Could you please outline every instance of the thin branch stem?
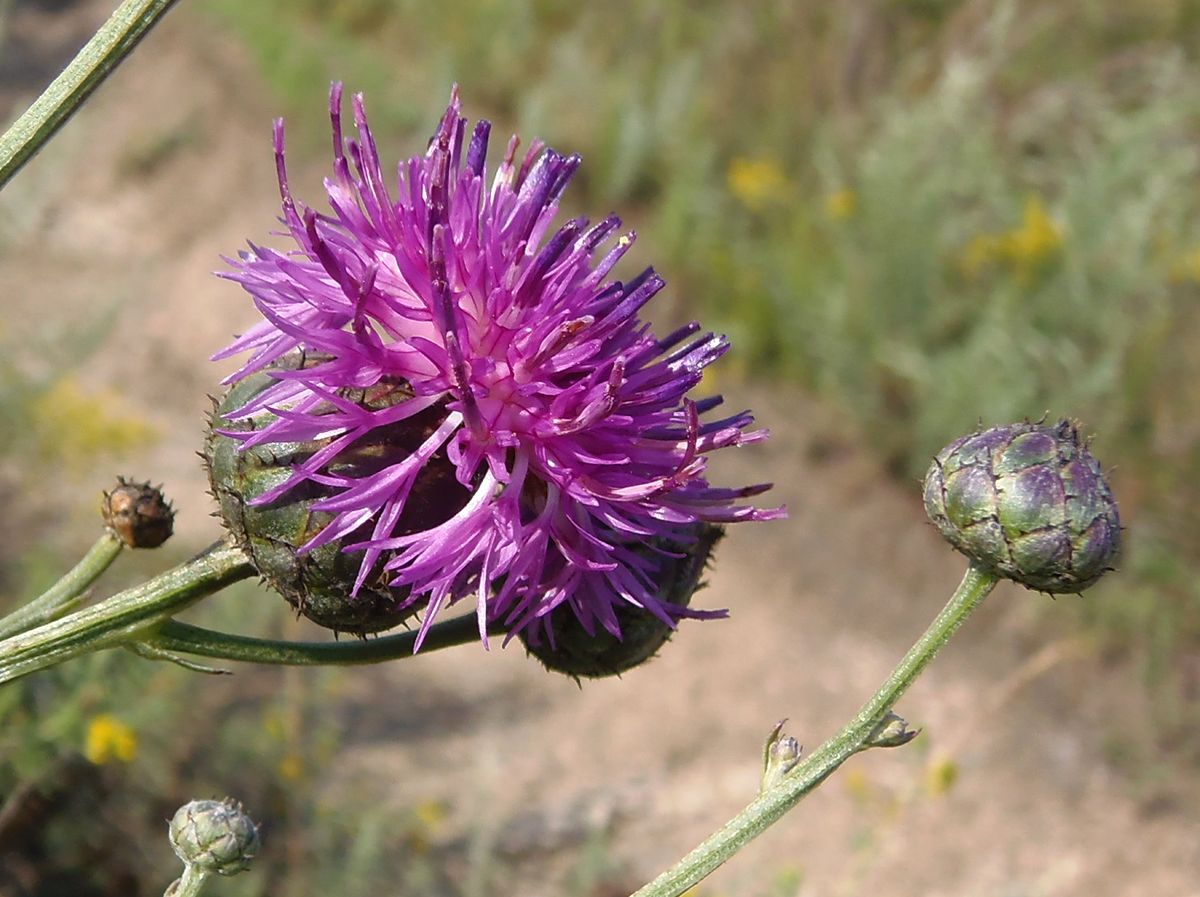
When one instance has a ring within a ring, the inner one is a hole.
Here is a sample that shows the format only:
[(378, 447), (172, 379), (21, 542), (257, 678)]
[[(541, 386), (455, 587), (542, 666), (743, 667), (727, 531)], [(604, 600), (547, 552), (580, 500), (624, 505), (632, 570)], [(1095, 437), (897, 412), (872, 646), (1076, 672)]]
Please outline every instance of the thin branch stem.
[(130, 52), (177, 0), (125, 0), (64, 70), (0, 139), (0, 189), (40, 149)]
[[(141, 641), (155, 649), (219, 659), (281, 665), (354, 665), (375, 663), (413, 655), (418, 633), (414, 631), (371, 639), (340, 642), (291, 642), (260, 639), (222, 633), (168, 619), (145, 634)], [(472, 614), (433, 624), (429, 629), (422, 645), (423, 653), (479, 640), (477, 618)], [(500, 635), (505, 630), (496, 626), (488, 630), (490, 635)]]
[(142, 631), (163, 621), (204, 597), (256, 572), (241, 550), (223, 539), (191, 560), (148, 581), (65, 617), (0, 641), (0, 684), (83, 654), (137, 640)]
[(78, 602), (90, 586), (102, 575), (121, 552), (124, 546), (121, 540), (107, 528), (77, 565), (41, 595), (15, 610), (0, 620), (0, 640), (55, 619)]
[(209, 877), (208, 873), (191, 864), (185, 864), (185, 868), (181, 877), (171, 884), (165, 892), (163, 897), (198, 897)]
[(973, 610), (977, 608), (997, 582), (996, 577), (972, 565), (944, 609), (851, 722), (673, 867), (635, 893), (632, 897), (677, 897), (699, 882), (782, 816), (837, 769), (843, 762), (862, 748), (882, 719)]

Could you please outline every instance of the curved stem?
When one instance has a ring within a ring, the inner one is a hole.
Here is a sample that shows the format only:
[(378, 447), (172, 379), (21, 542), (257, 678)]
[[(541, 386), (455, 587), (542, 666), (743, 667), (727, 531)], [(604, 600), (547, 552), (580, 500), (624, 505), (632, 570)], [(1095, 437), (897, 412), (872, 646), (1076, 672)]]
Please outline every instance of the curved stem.
[[(282, 665), (369, 664), (413, 655), (418, 633), (414, 631), (371, 639), (342, 642), (293, 642), (259, 639), (222, 633), (168, 619), (146, 633), (141, 641), (154, 649), (228, 660)], [(423, 653), (471, 642), (480, 638), (477, 620), (473, 614), (433, 624), (427, 632), (422, 647)], [(506, 630), (498, 626), (489, 629), (489, 634), (500, 635)]]
[(948, 603), (876, 692), (845, 727), (673, 867), (636, 892), (632, 897), (676, 897), (695, 885), (778, 819), (814, 789), (866, 743), (881, 720), (968, 616), (983, 600), (996, 584), (996, 577), (972, 565)]
[(107, 528), (76, 566), (38, 597), (18, 608), (0, 620), (0, 640), (55, 619), (71, 607), (105, 571), (122, 551), (124, 543)]
[(208, 878), (208, 873), (190, 864), (185, 864), (185, 868), (181, 877), (171, 884), (165, 892), (163, 897), (198, 897)]
[(65, 617), (0, 641), (0, 684), (77, 656), (133, 640), (143, 630), (172, 616), (198, 600), (235, 582), (253, 575), (255, 571), (240, 549), (223, 539), (191, 560), (148, 581)]
[(0, 189), (36, 153), (131, 51), (157, 21), (166, 13), (176, 0), (125, 0), (64, 70), (0, 139)]

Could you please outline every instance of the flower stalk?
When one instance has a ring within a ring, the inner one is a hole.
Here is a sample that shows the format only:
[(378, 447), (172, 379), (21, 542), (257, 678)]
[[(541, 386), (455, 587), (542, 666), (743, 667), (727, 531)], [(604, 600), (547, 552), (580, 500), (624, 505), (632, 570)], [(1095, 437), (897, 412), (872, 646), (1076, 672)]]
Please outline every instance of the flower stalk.
[(209, 877), (208, 873), (191, 865), (186, 865), (181, 877), (172, 883), (164, 893), (164, 897), (198, 897)]
[(236, 546), (222, 539), (188, 562), (97, 604), (0, 641), (0, 684), (90, 652), (138, 640), (140, 632), (171, 617), (202, 598), (255, 573), (254, 569)]
[(866, 744), (890, 710), (942, 647), (996, 585), (998, 577), (972, 564), (950, 600), (877, 691), (845, 727), (763, 792), (742, 811), (671, 868), (635, 893), (632, 897), (677, 897), (698, 883), (781, 817)]
[(54, 81), (0, 139), (0, 189), (39, 150), (134, 48), (177, 0), (125, 0)]
[[(142, 643), (164, 652), (188, 654), (210, 658), (245, 662), (297, 666), (332, 665), (363, 665), (413, 656), (420, 633), (413, 630), (390, 636), (342, 642), (298, 642), (261, 639), (218, 632), (172, 620), (160, 624), (145, 635)], [(422, 644), (422, 651), (426, 652), (468, 643), (479, 639), (477, 620), (469, 615), (438, 622), (429, 627)], [(505, 631), (502, 626), (492, 625), (488, 635), (502, 635)]]
[[(255, 573), (239, 548), (221, 540), (196, 558), (141, 585), (133, 587), (91, 607), (59, 620), (121, 550), (121, 543), (107, 532), (76, 567), (42, 596), (0, 621), (0, 684), (96, 650), (124, 646), (149, 659), (166, 659), (199, 671), (220, 672), (186, 662), (179, 654), (252, 663), (307, 666), (372, 664), (414, 655), (420, 633), (412, 631), (365, 641), (333, 642), (271, 640), (223, 633), (173, 620), (173, 616), (197, 601)], [(455, 646), (478, 639), (477, 619), (467, 615), (430, 625), (423, 642), (425, 652)], [(489, 635), (505, 635), (505, 627), (495, 622), (488, 628)]]
[(88, 589), (108, 568), (124, 548), (123, 542), (111, 531), (105, 530), (76, 566), (38, 597), (0, 619), (0, 639), (4, 639), (57, 619), (82, 602)]

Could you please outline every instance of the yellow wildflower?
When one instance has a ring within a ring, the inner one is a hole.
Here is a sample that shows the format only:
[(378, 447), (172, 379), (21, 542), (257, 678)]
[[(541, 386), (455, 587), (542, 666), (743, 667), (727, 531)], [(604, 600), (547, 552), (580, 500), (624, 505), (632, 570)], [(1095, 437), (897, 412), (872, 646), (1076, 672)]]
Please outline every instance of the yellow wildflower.
[(288, 733), (283, 715), (277, 708), (271, 707), (264, 710), (262, 720), (264, 730), (271, 739), (279, 741), (285, 741), (288, 737)]
[(1063, 244), (1062, 229), (1050, 216), (1041, 198), (1032, 194), (1026, 201), (1020, 226), (1009, 231), (978, 235), (972, 238), (963, 249), (959, 259), (960, 268), (969, 279), (978, 279), (987, 269), (998, 266), (1006, 267), (1023, 285), (1029, 285), (1059, 253)]
[(858, 803), (863, 804), (868, 802), (873, 796), (873, 785), (865, 773), (858, 769), (853, 769), (843, 775), (841, 780), (844, 790)]
[(1060, 228), (1050, 217), (1040, 197), (1033, 195), (1027, 199), (1024, 207), (1021, 227), (1006, 234), (1006, 253), (1019, 279), (1027, 283), (1041, 270), (1044, 265), (1055, 257), (1060, 249), (1063, 241)]
[(447, 816), (445, 804), (437, 800), (429, 799), (416, 805), (412, 811), (412, 817), (406, 833), (406, 842), (410, 850), (418, 854), (424, 854), (428, 852), (438, 831), (442, 826)]
[(129, 763), (134, 759), (137, 749), (137, 737), (133, 730), (126, 724), (111, 714), (100, 714), (90, 719), (85, 738), (84, 755), (92, 764), (101, 765), (115, 761)]
[(934, 796), (942, 796), (949, 792), (957, 780), (959, 773), (959, 765), (949, 758), (941, 758), (930, 763), (925, 772), (925, 785), (929, 793)]
[(775, 198), (787, 187), (788, 181), (780, 165), (775, 159), (769, 158), (750, 159), (743, 157), (737, 157), (731, 161), (727, 174), (727, 180), (730, 191), (743, 205), (754, 211), (759, 211)]
[(304, 762), (302, 757), (295, 753), (287, 753), (280, 761), (278, 765), (279, 776), (286, 781), (295, 782), (303, 778), (304, 772)]
[(76, 463), (91, 463), (97, 453), (126, 453), (157, 438), (156, 429), (140, 418), (112, 391), (85, 391), (74, 377), (68, 375), (59, 379), (35, 403), (31, 422), (43, 452), (48, 456)]
[(990, 234), (981, 234), (972, 238), (963, 250), (959, 262), (962, 271), (970, 280), (976, 280), (989, 268), (998, 262), (1003, 256), (1004, 241), (1002, 236)]
[(1188, 281), (1200, 283), (1200, 245), (1182, 254), (1171, 263), (1170, 270), (1170, 278), (1172, 282), (1178, 283)]
[(824, 202), (824, 210), (826, 217), (831, 220), (838, 221), (849, 219), (855, 214), (857, 207), (857, 194), (849, 188), (841, 188), (827, 195)]

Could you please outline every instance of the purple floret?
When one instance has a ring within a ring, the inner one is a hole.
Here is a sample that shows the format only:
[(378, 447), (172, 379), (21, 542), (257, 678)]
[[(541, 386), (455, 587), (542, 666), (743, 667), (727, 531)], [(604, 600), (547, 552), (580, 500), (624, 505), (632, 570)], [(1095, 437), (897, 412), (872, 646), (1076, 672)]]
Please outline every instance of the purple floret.
[[(333, 175), (324, 182), (330, 211), (322, 214), (295, 201), (287, 184), (282, 120), (275, 124), (274, 144), (285, 226), (299, 249), (282, 252), (252, 244), (222, 275), (243, 285), (265, 319), (213, 358), (250, 353), (250, 359), (225, 381), (234, 382), (300, 351), (313, 360), (299, 369), (271, 371), (277, 381), (228, 419), (275, 417), (252, 431), (230, 431), (247, 447), (324, 439), (326, 445), (294, 468), (290, 477), (256, 502), (270, 503), (308, 480), (328, 491), (313, 507), (334, 518), (302, 551), (336, 540), (363, 556), (355, 592), (381, 563), (392, 585), (410, 589), (406, 603), (425, 605), (421, 636), (444, 606), (474, 593), (481, 635), (494, 620), (537, 638), (552, 608), (567, 602), (589, 633), (600, 627), (620, 637), (615, 608), (625, 603), (643, 608), (671, 625), (681, 616), (721, 616), (660, 601), (656, 564), (637, 548), (658, 536), (687, 544), (698, 520), (719, 524), (782, 517), (783, 509), (757, 509), (741, 502), (770, 487), (711, 488), (704, 477), (707, 452), (766, 439), (748, 412), (702, 421), (722, 400), (686, 398), (704, 370), (728, 349), (727, 340), (690, 324), (658, 340), (638, 312), (665, 284), (649, 269), (627, 283), (605, 279), (633, 241), (613, 215), (593, 225), (576, 218), (551, 232), (560, 197), (580, 162), (535, 143), (519, 162), (513, 137), (488, 185), (485, 163), (490, 125), (481, 120), (469, 135), (456, 90), (425, 155), (400, 164), (394, 179), (385, 176), (360, 94), (351, 99), (357, 138), (342, 138), (342, 85), (333, 85), (330, 100), (334, 153)], [(330, 469), (337, 456), (387, 427), (437, 414), (419, 448), (358, 476)], [(397, 524), (423, 472), (433, 463), (451, 464), (463, 494), (437, 525), (409, 533)], [(411, 395), (388, 407), (372, 408), (347, 397), (352, 391), (399, 381)]]

